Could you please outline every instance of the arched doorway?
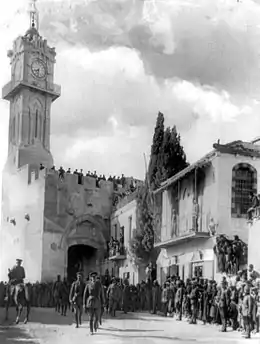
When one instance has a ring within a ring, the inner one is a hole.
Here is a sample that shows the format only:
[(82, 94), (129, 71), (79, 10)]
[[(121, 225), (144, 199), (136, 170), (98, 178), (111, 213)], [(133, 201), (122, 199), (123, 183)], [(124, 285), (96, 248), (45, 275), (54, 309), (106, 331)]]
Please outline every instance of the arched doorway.
[(84, 278), (88, 277), (89, 272), (94, 271), (100, 273), (100, 262), (103, 258), (107, 247), (107, 243), (103, 234), (103, 227), (100, 222), (88, 214), (73, 220), (67, 228), (62, 238), (61, 243), (64, 249), (65, 256), (64, 254), (65, 265), (67, 268), (67, 278), (71, 281), (75, 280), (77, 270), (83, 270)]
[(91, 246), (82, 244), (76, 244), (71, 246), (68, 249), (67, 256), (68, 254), (67, 261), (67, 277), (70, 282), (73, 282), (76, 278), (76, 274), (78, 271), (82, 271), (84, 275), (85, 279), (91, 271), (95, 269), (96, 263), (96, 261), (97, 249)]

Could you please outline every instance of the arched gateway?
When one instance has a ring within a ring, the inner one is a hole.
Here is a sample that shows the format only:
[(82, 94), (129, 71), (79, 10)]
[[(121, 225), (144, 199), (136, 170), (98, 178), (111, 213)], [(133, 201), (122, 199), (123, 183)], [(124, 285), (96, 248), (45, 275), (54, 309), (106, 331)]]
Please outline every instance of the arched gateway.
[(69, 280), (73, 280), (75, 277), (78, 270), (83, 271), (85, 278), (91, 271), (99, 269), (98, 264), (99, 259), (103, 257), (106, 249), (107, 249), (107, 241), (105, 237), (109, 232), (103, 219), (97, 216), (93, 216), (88, 214), (83, 215), (78, 217), (71, 221), (66, 228), (59, 245), (63, 247), (65, 255), (65, 266), (67, 266), (67, 276)]

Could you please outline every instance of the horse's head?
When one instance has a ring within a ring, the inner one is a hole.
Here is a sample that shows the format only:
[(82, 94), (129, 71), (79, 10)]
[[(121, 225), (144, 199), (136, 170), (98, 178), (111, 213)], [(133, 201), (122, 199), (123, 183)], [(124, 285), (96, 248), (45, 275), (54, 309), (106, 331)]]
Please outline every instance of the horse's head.
[(12, 273), (10, 269), (8, 269), (8, 275), (7, 275), (10, 283), (10, 279), (11, 281), (13, 277), (12, 274)]

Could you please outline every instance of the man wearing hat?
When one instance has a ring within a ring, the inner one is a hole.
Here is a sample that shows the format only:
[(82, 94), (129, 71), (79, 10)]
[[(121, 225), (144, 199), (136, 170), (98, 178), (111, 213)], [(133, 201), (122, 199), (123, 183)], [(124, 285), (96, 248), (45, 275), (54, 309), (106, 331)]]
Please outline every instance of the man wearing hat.
[(116, 284), (116, 279), (114, 278), (113, 277), (111, 282), (112, 282), (109, 287), (107, 291), (108, 304), (109, 314), (114, 317), (115, 317), (116, 313), (116, 307), (118, 299), (118, 288)]
[(199, 289), (196, 280), (192, 280), (192, 288), (189, 296), (190, 300), (191, 312), (191, 318), (189, 322), (189, 324), (197, 324), (198, 305), (199, 293)]
[(83, 304), (85, 309), (88, 309), (89, 313), (90, 334), (93, 335), (94, 330), (97, 331), (100, 317), (101, 310), (105, 302), (102, 287), (100, 281), (96, 281), (97, 274), (98, 273), (94, 272), (90, 274), (90, 281), (86, 286), (84, 291), (83, 300)]
[(219, 310), (222, 326), (221, 332), (226, 332), (228, 317), (228, 312), (230, 305), (230, 294), (226, 284), (228, 284), (225, 278), (223, 277), (221, 284), (221, 287), (219, 293)]
[(22, 259), (16, 259), (16, 265), (11, 269), (9, 269), (8, 278), (9, 276), (9, 282), (11, 286), (11, 291), (10, 289), (11, 295), (12, 298), (14, 295), (15, 289), (17, 285), (22, 285), (24, 284), (25, 272), (24, 268), (21, 266), (22, 262)]
[(54, 284), (52, 290), (52, 295), (54, 296), (55, 310), (56, 312), (60, 312), (61, 300), (61, 290), (62, 286), (61, 277), (60, 275), (57, 275), (57, 279)]
[(74, 313), (75, 311), (75, 316), (76, 328), (78, 328), (80, 324), (81, 326), (82, 321), (82, 317), (83, 309), (82, 304), (83, 306), (83, 300), (85, 285), (82, 278), (82, 274), (83, 273), (79, 272), (75, 275), (77, 276), (77, 280), (72, 284), (69, 297), (69, 300), (73, 307)]
[(99, 324), (102, 325), (102, 319), (104, 312), (104, 308), (106, 304), (106, 298), (105, 287), (102, 282), (100, 276), (97, 276), (96, 279), (96, 281), (100, 283), (101, 289), (103, 300), (103, 305), (102, 303), (101, 308), (99, 314)]
[(245, 286), (244, 291), (245, 295), (242, 302), (242, 312), (243, 320), (245, 328), (245, 338), (250, 338), (251, 336), (251, 329), (253, 313), (253, 307), (254, 301), (251, 295), (250, 294), (250, 284), (248, 281)]

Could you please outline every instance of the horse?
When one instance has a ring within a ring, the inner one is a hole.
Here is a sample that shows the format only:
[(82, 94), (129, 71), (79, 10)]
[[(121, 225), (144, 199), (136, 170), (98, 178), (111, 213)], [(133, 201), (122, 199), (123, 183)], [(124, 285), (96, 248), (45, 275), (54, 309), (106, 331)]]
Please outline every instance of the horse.
[(30, 311), (31, 305), (31, 297), (32, 287), (29, 283), (25, 284), (21, 283), (16, 285), (11, 285), (10, 282), (7, 286), (6, 294), (5, 299), (5, 320), (8, 320), (9, 310), (9, 309), (12, 304), (12, 300), (14, 300), (15, 305), (16, 309), (16, 319), (15, 323), (19, 325), (21, 315), (24, 307), (26, 307), (26, 315), (24, 320), (24, 324), (26, 324), (29, 320)]

